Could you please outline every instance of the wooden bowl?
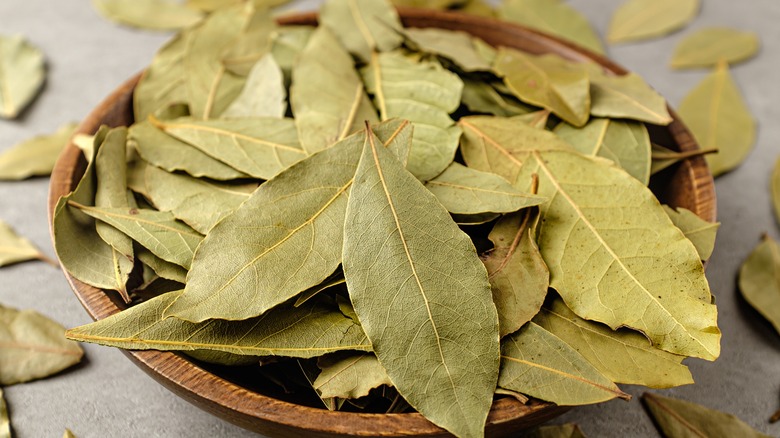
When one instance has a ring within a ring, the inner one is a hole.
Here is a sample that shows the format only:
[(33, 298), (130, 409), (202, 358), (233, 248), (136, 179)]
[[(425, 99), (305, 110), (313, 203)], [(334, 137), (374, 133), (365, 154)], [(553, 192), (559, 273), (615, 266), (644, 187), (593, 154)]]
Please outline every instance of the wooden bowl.
[[(243, 380), (223, 369), (207, 367), (175, 353), (154, 351), (125, 351), (128, 357), (156, 380), (175, 393), (210, 413), (250, 430), (272, 436), (293, 437), (379, 436), (386, 437), (442, 437), (450, 435), (418, 414), (372, 414), (333, 412), (276, 398), (267, 391), (251, 390), (234, 382)], [(537, 54), (552, 52), (575, 61), (593, 60), (615, 74), (626, 74), (625, 70), (606, 59), (559, 40), (519, 26), (478, 17), (426, 10), (400, 9), (403, 25), (410, 27), (435, 27), (469, 32), (493, 45), (502, 45)], [(663, 203), (687, 208), (708, 221), (714, 221), (716, 214), (714, 184), (704, 159), (699, 156), (687, 160), (655, 176), (650, 186)], [(488, 418), (486, 430), (488, 436), (516, 436), (517, 431), (542, 423), (564, 412), (567, 408), (534, 400), (524, 405), (511, 398), (502, 398), (494, 403)], [(82, 122), (78, 132), (92, 135), (100, 125), (125, 126), (133, 123), (132, 94), (140, 76), (136, 76), (119, 87)], [(49, 220), (51, 225), (53, 212), (58, 199), (74, 190), (87, 165), (79, 149), (70, 143), (61, 155), (52, 174), (49, 198)], [(66, 273), (67, 279), (83, 306), (94, 319), (103, 319), (126, 308), (115, 296), (80, 282)], [(699, 149), (693, 137), (674, 113), (674, 122), (666, 127), (650, 127), (652, 141), (680, 151), (690, 151)], [(315, 24), (318, 16), (312, 13), (285, 17), (279, 21), (283, 24)]]

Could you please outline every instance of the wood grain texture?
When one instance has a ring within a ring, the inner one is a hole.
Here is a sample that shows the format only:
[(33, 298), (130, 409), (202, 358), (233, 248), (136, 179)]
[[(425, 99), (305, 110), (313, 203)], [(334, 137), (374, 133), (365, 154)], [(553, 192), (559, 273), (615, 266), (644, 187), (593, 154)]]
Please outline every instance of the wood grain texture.
[[(411, 437), (445, 437), (450, 435), (417, 414), (368, 414), (333, 412), (277, 399), (242, 387), (220, 374), (207, 370), (183, 356), (169, 352), (147, 351), (125, 351), (126, 355), (153, 378), (178, 395), (205, 410), (242, 427), (274, 437), (337, 437), (350, 436)], [(613, 74), (623, 75), (627, 71), (605, 58), (590, 53), (571, 44), (519, 26), (469, 15), (425, 10), (399, 9), (402, 20), (407, 27), (435, 27), (469, 32), (493, 45), (503, 45), (536, 54), (555, 53), (571, 60), (593, 60)], [(703, 157), (698, 155), (653, 176), (650, 186), (662, 202), (691, 210), (704, 219), (713, 222), (716, 218), (716, 204), (713, 180)], [(524, 405), (511, 398), (504, 398), (495, 402), (488, 417), (486, 435), (492, 437), (517, 436), (518, 431), (537, 425), (565, 412), (568, 408), (534, 400)], [(102, 123), (112, 126), (128, 125), (133, 122), (132, 93), (139, 79), (138, 75), (123, 84), (102, 102), (80, 125), (78, 133), (93, 134)], [(49, 199), (49, 224), (58, 199), (74, 189), (87, 165), (79, 149), (70, 143), (62, 153), (51, 176)], [(66, 274), (67, 279), (79, 300), (93, 319), (102, 319), (120, 311), (126, 307), (118, 295), (100, 290), (82, 283)], [(700, 148), (676, 114), (672, 112), (674, 122), (667, 127), (649, 126), (652, 141), (677, 151), (692, 151)], [(309, 13), (280, 18), (280, 24), (316, 24), (317, 14)]]

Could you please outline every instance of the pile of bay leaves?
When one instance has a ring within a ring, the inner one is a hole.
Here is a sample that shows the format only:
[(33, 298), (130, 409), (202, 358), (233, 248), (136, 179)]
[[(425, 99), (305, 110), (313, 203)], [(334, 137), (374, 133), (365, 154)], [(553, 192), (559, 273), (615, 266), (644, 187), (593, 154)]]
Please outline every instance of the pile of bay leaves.
[(646, 124), (670, 124), (665, 100), (636, 75), (612, 76), (596, 64), (574, 63), (553, 55), (533, 55), (504, 47), (494, 48), (468, 34), (437, 29), (404, 29), (392, 5), (382, 0), (330, 1), (321, 10), (320, 27), (276, 26), (268, 10), (241, 3), (216, 11), (163, 46), (134, 91), (135, 125), (101, 130), (93, 137), (77, 139), (90, 164), (75, 191), (59, 200), (54, 217), (55, 248), (63, 265), (77, 280), (116, 293), (133, 306), (116, 315), (67, 332), (71, 339), (131, 349), (178, 350), (206, 362), (247, 366), (292, 391), (314, 390), (329, 409), (399, 412), (412, 408), (458, 437), (481, 437), (493, 397), (535, 398), (565, 406), (595, 403), (626, 395), (614, 383), (640, 384), (661, 389), (693, 382), (683, 358), (717, 359), (720, 341), (716, 312), (701, 262), (712, 250), (715, 230), (689, 211), (663, 207), (647, 187), (650, 175), (684, 157), (668, 150), (655, 161)]

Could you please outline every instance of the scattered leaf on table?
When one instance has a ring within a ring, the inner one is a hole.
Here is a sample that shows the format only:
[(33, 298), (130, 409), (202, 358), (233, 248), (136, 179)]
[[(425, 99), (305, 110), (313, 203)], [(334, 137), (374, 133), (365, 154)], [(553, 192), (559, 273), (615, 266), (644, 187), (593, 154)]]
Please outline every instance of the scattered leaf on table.
[(694, 403), (650, 393), (645, 393), (642, 397), (644, 404), (659, 430), (666, 438), (730, 438), (734, 437), (747, 438), (770, 438), (770, 436), (757, 431), (733, 415), (710, 409)]
[(609, 159), (645, 185), (649, 182), (651, 162), (651, 145), (648, 132), (645, 126), (641, 123), (603, 118), (593, 118), (583, 128), (576, 128), (565, 122), (558, 125), (554, 130), (555, 134), (572, 145), (575, 149), (584, 155), (594, 157), (598, 156)]
[(596, 68), (590, 67), (591, 90), (591, 114), (598, 117), (623, 118), (637, 120), (659, 125), (667, 125), (672, 122), (672, 118), (668, 111), (666, 99), (650, 87), (640, 76), (633, 73), (618, 76), (605, 74), (600, 67)]
[(772, 199), (773, 210), (774, 210), (776, 220), (780, 223), (780, 159), (780, 158), (776, 161), (772, 172), (770, 184)]
[(0, 180), (21, 180), (33, 176), (45, 176), (50, 174), (60, 153), (68, 143), (77, 125), (72, 123), (62, 125), (54, 134), (37, 136), (22, 142), (0, 153)]
[(711, 73), (684, 98), (679, 106), (679, 114), (692, 132), (702, 148), (716, 148), (718, 153), (706, 156), (710, 170), (715, 177), (738, 167), (752, 149), (756, 135), (756, 122), (746, 105), (731, 75), (727, 64), (721, 62), (715, 71)]
[(506, 96), (497, 91), (489, 82), (474, 79), (462, 78), (464, 83), (462, 94), (462, 103), (472, 112), (491, 114), (499, 116), (507, 117), (525, 114), (533, 112), (534, 108), (523, 103), (512, 96)]
[(381, 121), (397, 117), (406, 119), (413, 123), (413, 141), (409, 157), (407, 168), (422, 181), (430, 180), (446, 169), (453, 160), (457, 149), (460, 132), (449, 115), (457, 109), (460, 103), (463, 84), (457, 75), (446, 70), (436, 63), (428, 61), (416, 62), (406, 57), (400, 52), (386, 52), (372, 55), (370, 64), (361, 71), (369, 93), (373, 94), (375, 103), (379, 111)]
[(32, 260), (41, 260), (53, 263), (47, 258), (27, 239), (16, 234), (7, 224), (0, 220), (0, 266), (4, 266), (16, 263)]
[(777, 280), (780, 275), (780, 247), (770, 236), (764, 236), (761, 243), (754, 249), (741, 266), (739, 276), (739, 288), (746, 301), (772, 324), (780, 334), (780, 285)]
[(306, 47), (300, 54), (292, 72), (292, 83), (290, 91), (290, 100), (302, 147), (310, 154), (326, 148), (361, 128), (364, 121), (375, 122), (377, 118), (352, 59), (328, 28), (320, 26), (313, 32)]
[(369, 132), (349, 197), (344, 232), (343, 266), (352, 304), (380, 362), (400, 394), (426, 418), (458, 436), (481, 437), (491, 404), (499, 367), (498, 320), (486, 272), (469, 237), (459, 229), (433, 195)]
[(751, 58), (759, 51), (759, 36), (753, 32), (749, 32), (723, 27), (707, 27), (699, 30), (682, 39), (676, 46), (670, 65), (673, 69), (680, 69), (716, 66), (721, 60), (731, 64), (739, 63)]
[(70, 430), (69, 429), (65, 429), (63, 436), (63, 438), (77, 438), (75, 434)]
[(498, 386), (563, 406), (585, 405), (610, 400), (617, 397), (629, 400), (630, 396), (621, 391), (615, 384), (590, 364), (585, 358), (559, 338), (531, 321), (517, 332), (503, 339), (501, 350), (501, 371), (498, 382)]
[(0, 118), (12, 119), (17, 117), (33, 100), (43, 85), (45, 78), (45, 62), (42, 52), (19, 35), (12, 37), (0, 35), (0, 91)]
[(720, 223), (718, 222), (712, 223), (700, 218), (699, 216), (689, 210), (679, 207), (677, 209), (664, 205), (664, 209), (672, 221), (695, 246), (699, 255), (702, 260), (708, 260), (713, 252), (717, 234)]
[(407, 28), (402, 32), (409, 40), (408, 44), (419, 51), (436, 55), (449, 59), (465, 72), (484, 71), (490, 71), (491, 66), (478, 51), (474, 42), (476, 38), (465, 32), (434, 28)]
[(331, 31), (346, 50), (355, 55), (363, 61), (368, 62), (373, 51), (384, 52), (397, 48), (403, 41), (401, 22), (396, 11), (388, 0), (327, 0), (322, 5), (319, 16), (320, 23)]
[(583, 65), (571, 62), (552, 54), (540, 55), (532, 55), (504, 47), (500, 47), (494, 63), (494, 68), (497, 74), (502, 77), (509, 88), (521, 101), (548, 109), (574, 126), (582, 126), (587, 122), (591, 108), (590, 84), (588, 73)]
[(3, 353), (0, 357), (0, 385), (5, 386), (47, 377), (60, 372), (80, 362), (83, 355), (81, 347), (75, 342), (66, 339), (64, 335), (65, 329), (59, 324), (32, 310), (25, 310), (21, 311), (6, 307), (0, 306), (0, 341)]
[(581, 430), (578, 425), (571, 423), (567, 423), (569, 424), (546, 426), (539, 427), (522, 436), (526, 438), (587, 438)]
[(282, 72), (271, 54), (267, 54), (254, 65), (249, 73), (242, 92), (221, 115), (222, 118), (263, 117), (273, 117), (280, 118), (284, 117), (287, 108), (286, 89)]
[(605, 50), (596, 32), (586, 17), (568, 4), (560, 0), (505, 0), (497, 11), (498, 17), (503, 20), (520, 24), (563, 39), (586, 48), (595, 53), (604, 55)]
[(694, 383), (691, 373), (686, 366), (681, 363), (684, 357), (672, 354), (653, 347), (644, 335), (637, 332), (625, 329), (613, 330), (604, 325), (580, 318), (573, 313), (560, 298), (549, 303), (534, 317), (533, 321), (562, 340), (586, 358), (589, 363), (614, 382), (619, 383), (642, 385), (657, 388), (667, 388)]
[(203, 14), (199, 11), (171, 0), (92, 0), (93, 7), (105, 18), (118, 23), (139, 28), (158, 30), (174, 30), (189, 27), (197, 23), (203, 18)]
[(435, 178), (424, 184), (450, 213), (468, 215), (486, 213), (508, 213), (540, 204), (547, 199), (528, 193), (524, 193), (516, 189), (503, 178), (492, 173), (475, 170), (454, 162)]
[(346, 354), (337, 354), (320, 358), (318, 364), (322, 371), (312, 385), (322, 398), (330, 398), (334, 397), (352, 399), (358, 398), (368, 395), (371, 389), (384, 385), (391, 385), (391, 381), (374, 354), (368, 353), (350, 353)]
[(0, 389), (0, 437), (5, 438), (11, 438), (11, 430), (10, 419), (8, 411), (7, 406), (3, 393), (2, 389)]
[(213, 319), (199, 323), (193, 323), (174, 318), (165, 318), (163, 312), (182, 292), (178, 291), (165, 294), (93, 323), (68, 330), (66, 334), (69, 339), (128, 349), (143, 350), (149, 349), (185, 351), (213, 350), (240, 355), (257, 356), (279, 355), (304, 358), (320, 356), (327, 353), (346, 350), (371, 351), (371, 346), (359, 325), (339, 312), (321, 304), (308, 303), (300, 307), (282, 306), (272, 310), (263, 316), (241, 321), (229, 321)]
[(188, 103), (188, 98), (185, 78), (186, 72), (183, 61), (190, 36), (189, 32), (184, 31), (176, 35), (157, 52), (150, 65), (144, 71), (133, 93), (133, 101), (134, 117), (136, 122), (142, 122), (159, 110), (177, 104)]
[(693, 20), (698, 13), (700, 5), (700, 0), (626, 0), (613, 14), (606, 37), (610, 43), (614, 43), (641, 40), (662, 36), (680, 29)]

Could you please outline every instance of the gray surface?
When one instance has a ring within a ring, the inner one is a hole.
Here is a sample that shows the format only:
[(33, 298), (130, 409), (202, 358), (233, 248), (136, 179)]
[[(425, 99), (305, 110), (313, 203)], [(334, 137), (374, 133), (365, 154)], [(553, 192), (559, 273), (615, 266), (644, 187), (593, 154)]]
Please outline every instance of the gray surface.
[[(745, 2), (706, 0), (699, 17), (689, 28), (668, 37), (644, 43), (610, 47), (610, 55), (618, 62), (642, 75), (675, 105), (705, 75), (705, 71), (672, 72), (665, 66), (675, 43), (684, 35), (706, 25), (727, 25), (760, 32), (763, 48), (759, 58), (734, 68), (734, 74), (761, 126), (755, 150), (740, 169), (717, 180), (720, 219), (723, 223), (708, 275), (720, 309), (720, 323), (723, 333), (722, 356), (716, 363), (689, 360), (696, 385), (663, 392), (735, 414), (766, 434), (780, 436), (780, 424), (770, 426), (765, 419), (780, 406), (780, 338), (739, 298), (734, 284), (738, 267), (765, 231), (777, 237), (780, 233), (772, 215), (768, 187), (770, 171), (780, 149), (777, 70), (780, 65), (780, 3), (775, 0), (752, 0)], [(159, 386), (116, 350), (87, 345), (85, 364), (58, 377), (4, 389), (11, 411), (16, 437), (57, 437), (68, 426), (81, 438), (109, 436), (204, 436), (242, 437), (254, 435), (206, 414)], [(157, 47), (167, 39), (166, 35), (121, 28), (98, 17), (87, 0), (1, 0), (0, 5), (0, 34), (22, 33), (45, 51), (50, 65), (46, 89), (22, 119), (13, 122), (0, 120), (0, 151), (30, 136), (52, 131), (61, 123), (82, 118), (110, 91), (149, 62)], [(0, 270), (0, 302), (11, 307), (34, 308), (69, 327), (90, 322), (59, 271), (41, 263), (27, 263)], [(52, 255), (46, 219), (47, 178), (15, 183), (0, 183), (0, 217)], [(574, 410), (557, 420), (578, 422), (591, 437), (658, 436), (636, 398), (630, 402), (617, 401)], [(603, 35), (612, 10), (620, 3), (615, 0), (571, 0), (571, 4), (588, 15)], [(629, 387), (627, 391), (638, 397), (643, 389)]]

